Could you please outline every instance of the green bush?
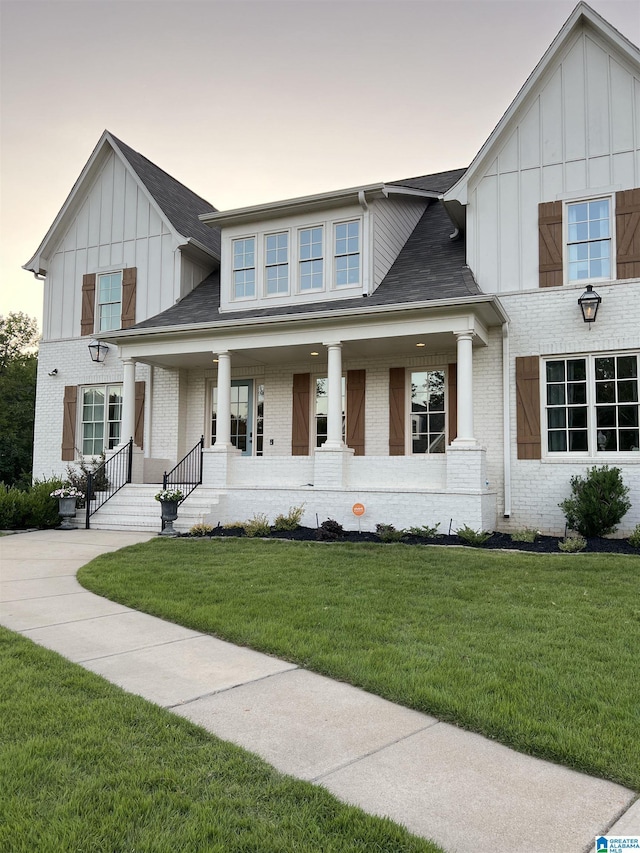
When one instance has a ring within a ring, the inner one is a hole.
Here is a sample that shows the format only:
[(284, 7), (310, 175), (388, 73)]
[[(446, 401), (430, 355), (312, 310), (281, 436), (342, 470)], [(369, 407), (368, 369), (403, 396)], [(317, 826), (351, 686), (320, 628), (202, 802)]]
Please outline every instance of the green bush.
[(328, 519), (320, 524), (316, 531), (316, 538), (320, 541), (334, 541), (343, 537), (344, 533), (344, 528), (340, 523), (332, 519)]
[(376, 533), (382, 542), (394, 542), (401, 541), (406, 535), (406, 531), (403, 529), (397, 530), (392, 524), (376, 524)]
[(539, 534), (539, 531), (531, 528), (525, 528), (521, 529), (518, 529), (511, 532), (511, 540), (517, 542), (524, 542), (531, 543), (535, 542), (536, 538)]
[(629, 542), (632, 547), (640, 549), (640, 524), (637, 524), (629, 537)]
[(205, 523), (199, 523), (192, 526), (189, 531), (189, 535), (195, 536), (202, 537), (210, 535), (214, 530), (213, 526)]
[(242, 526), (247, 537), (261, 537), (268, 536), (271, 531), (267, 516), (261, 513), (256, 513), (250, 520), (243, 523)]
[(31, 486), (26, 489), (0, 487), (0, 529), (54, 528), (60, 524), (57, 499), (50, 497), (50, 493), (63, 486), (63, 481), (56, 479), (37, 481)]
[(274, 527), (276, 531), (292, 531), (297, 529), (300, 525), (304, 510), (304, 504), (296, 507), (290, 507), (287, 515), (282, 514), (277, 516), (274, 521)]
[(414, 527), (409, 527), (408, 531), (411, 535), (426, 538), (434, 538), (439, 535), (438, 530), (441, 523), (438, 523), (433, 527), (426, 525)]
[(456, 533), (463, 541), (472, 546), (477, 547), (481, 546), (491, 537), (492, 533), (487, 531), (477, 531), (471, 528), (467, 525), (465, 525), (457, 530)]
[(566, 537), (558, 543), (558, 546), (561, 551), (568, 553), (574, 553), (582, 551), (586, 548), (587, 542), (583, 536), (579, 535), (578, 536)]
[(605, 536), (615, 531), (622, 518), (631, 507), (631, 503), (627, 497), (630, 490), (623, 484), (620, 468), (605, 466), (599, 468), (595, 466), (587, 470), (586, 479), (578, 475), (571, 478), (572, 497), (563, 500), (559, 505), (565, 515), (569, 527), (577, 531), (584, 537)]

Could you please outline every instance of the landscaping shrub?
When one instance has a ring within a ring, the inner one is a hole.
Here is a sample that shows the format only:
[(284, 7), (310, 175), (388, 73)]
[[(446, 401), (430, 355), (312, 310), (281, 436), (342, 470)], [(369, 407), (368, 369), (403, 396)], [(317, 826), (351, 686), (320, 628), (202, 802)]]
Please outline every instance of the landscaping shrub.
[(463, 541), (472, 546), (477, 547), (481, 546), (491, 537), (492, 533), (487, 531), (478, 531), (474, 530), (467, 525), (465, 525), (456, 531), (456, 533)]
[(568, 553), (574, 553), (582, 551), (586, 548), (587, 542), (583, 536), (579, 535), (578, 536), (566, 537), (558, 543), (558, 546), (561, 551)]
[(615, 531), (622, 518), (631, 507), (628, 497), (629, 489), (624, 485), (619, 468), (605, 465), (599, 468), (595, 466), (587, 470), (586, 479), (578, 475), (571, 478), (572, 497), (563, 500), (559, 505), (565, 515), (569, 527), (585, 537), (605, 536)]
[(189, 535), (202, 537), (210, 535), (213, 531), (213, 526), (208, 524), (203, 523), (199, 523), (192, 526), (189, 531)]
[(256, 513), (249, 521), (243, 522), (242, 526), (247, 537), (259, 537), (268, 536), (271, 531), (267, 516), (262, 513)]
[(637, 524), (629, 537), (629, 542), (632, 547), (640, 549), (640, 524)]
[(296, 507), (290, 507), (287, 515), (277, 515), (274, 521), (274, 527), (276, 531), (292, 531), (297, 529), (300, 525), (304, 510), (304, 504)]
[(383, 542), (395, 542), (400, 541), (407, 535), (404, 529), (397, 530), (392, 524), (376, 524), (376, 533)]
[(435, 538), (438, 534), (438, 530), (441, 523), (437, 523), (436, 525), (432, 527), (427, 525), (415, 527), (409, 527), (407, 532), (412, 535), (421, 537), (426, 538)]
[(316, 532), (316, 538), (321, 541), (334, 541), (343, 537), (344, 533), (343, 526), (338, 522), (332, 519), (328, 519), (320, 524)]
[[(88, 495), (88, 476), (90, 472), (93, 475), (92, 484), (92, 490), (94, 493), (108, 490), (109, 486), (109, 482), (104, 468), (102, 467), (106, 459), (106, 454), (104, 450), (100, 454), (87, 461), (83, 459), (76, 463), (67, 465), (67, 477), (68, 483), (76, 488), (90, 499), (94, 499)], [(85, 505), (84, 500), (79, 500), (77, 504), (80, 508)], [(98, 475), (94, 473), (100, 468)]]
[(54, 528), (60, 524), (60, 518), (58, 514), (58, 501), (50, 496), (50, 492), (62, 486), (63, 482), (58, 479), (35, 481), (33, 485), (25, 489), (0, 487), (0, 529)]
[(524, 528), (512, 531), (511, 536), (512, 541), (534, 543), (540, 531), (530, 528)]

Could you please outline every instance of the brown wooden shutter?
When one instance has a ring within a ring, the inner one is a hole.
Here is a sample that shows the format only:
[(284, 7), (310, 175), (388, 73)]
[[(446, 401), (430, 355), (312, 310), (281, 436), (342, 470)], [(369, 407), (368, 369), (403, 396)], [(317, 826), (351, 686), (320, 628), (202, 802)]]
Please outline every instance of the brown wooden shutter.
[[(145, 381), (137, 381), (135, 384), (135, 418), (134, 441), (136, 447), (143, 448), (144, 428), (144, 413), (145, 385)], [(128, 441), (129, 436), (123, 436), (121, 440)]]
[(617, 270), (616, 275), (618, 279), (624, 279), (640, 277), (640, 188), (616, 192), (616, 236), (617, 242), (616, 261)]
[(292, 431), (292, 456), (309, 456), (310, 397), (311, 377), (309, 373), (293, 374), (293, 396)]
[(96, 284), (96, 273), (92, 273), (83, 275), (82, 288), (81, 325), (81, 336), (93, 335), (94, 329), (95, 292)]
[(64, 390), (63, 409), (62, 453), (61, 457), (63, 461), (73, 461), (75, 457), (75, 439), (76, 425), (77, 403), (77, 386), (66, 386)]
[(357, 456), (365, 455), (365, 392), (366, 370), (349, 370), (347, 374), (347, 399), (346, 403), (347, 415), (347, 445), (354, 450)]
[(562, 201), (539, 203), (539, 287), (559, 286), (563, 284), (563, 254)]
[(122, 291), (122, 302), (121, 325), (123, 329), (135, 325), (136, 303), (136, 290), (137, 270), (134, 266), (133, 268), (126, 268), (123, 270)]
[(449, 443), (453, 442), (457, 436), (457, 363), (450, 363), (448, 366), (448, 433)]
[(518, 459), (541, 459), (540, 395), (539, 362), (538, 356), (516, 357), (516, 395), (517, 417), (517, 453)]
[(405, 368), (389, 368), (389, 456), (405, 455)]

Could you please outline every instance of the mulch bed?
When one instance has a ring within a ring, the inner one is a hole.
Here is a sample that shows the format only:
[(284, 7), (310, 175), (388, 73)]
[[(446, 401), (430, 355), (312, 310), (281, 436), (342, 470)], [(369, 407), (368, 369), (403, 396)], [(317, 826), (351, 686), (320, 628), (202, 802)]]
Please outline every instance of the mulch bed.
[[(560, 537), (540, 536), (533, 543), (513, 541), (510, 534), (496, 532), (481, 546), (471, 546), (456, 535), (441, 535), (430, 538), (409, 535), (401, 540), (402, 544), (411, 545), (436, 545), (472, 547), (487, 549), (512, 550), (540, 553), (562, 553), (559, 548)], [(587, 546), (581, 553), (611, 553), (640, 555), (640, 549), (632, 547), (627, 540), (596, 537), (587, 540)], [(300, 527), (294, 531), (271, 531), (268, 538), (298, 541), (318, 541), (317, 528)], [(369, 532), (345, 531), (340, 538), (331, 541), (354, 542), (368, 542), (381, 543), (382, 541), (376, 533)], [(231, 528), (217, 527), (206, 537), (245, 537), (244, 529), (239, 527)], [(192, 538), (189, 534), (181, 534)]]

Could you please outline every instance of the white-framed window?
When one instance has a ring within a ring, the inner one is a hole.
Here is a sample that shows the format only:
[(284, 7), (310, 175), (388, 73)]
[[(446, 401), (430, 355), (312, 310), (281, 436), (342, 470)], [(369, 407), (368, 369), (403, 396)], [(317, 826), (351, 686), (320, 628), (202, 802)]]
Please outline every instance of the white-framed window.
[(567, 232), (566, 236), (567, 252), (567, 282), (576, 282), (592, 280), (612, 279), (612, 198), (606, 197), (597, 199), (566, 203)]
[(86, 456), (98, 455), (104, 450), (112, 449), (118, 445), (120, 440), (122, 413), (122, 385), (104, 385), (102, 386), (87, 386), (82, 389), (81, 427), (82, 433), (82, 453)]
[[(315, 448), (321, 447), (327, 439), (328, 407), (328, 377), (316, 377), (314, 385), (314, 414), (315, 436)], [(345, 441), (346, 433), (346, 381), (343, 375), (342, 380), (342, 440)]]
[(425, 370), (411, 371), (410, 378), (411, 387), (410, 400), (411, 448), (412, 454), (425, 454), (444, 453), (446, 444), (445, 375), (443, 370)]
[(289, 290), (289, 232), (281, 232), (276, 234), (265, 235), (265, 290), (267, 295), (287, 294)]
[(301, 292), (324, 289), (324, 253), (323, 249), (324, 235), (324, 229), (322, 225), (313, 227), (299, 229), (298, 236), (299, 280), (299, 288)]
[(360, 284), (360, 224), (359, 219), (347, 222), (337, 223), (334, 228), (334, 287), (354, 286)]
[(107, 331), (119, 329), (121, 325), (122, 305), (122, 271), (98, 274), (97, 291), (98, 319), (98, 331)]
[(233, 240), (233, 276), (234, 298), (239, 299), (251, 298), (255, 297), (255, 237), (247, 237)]
[(544, 399), (547, 454), (578, 453), (592, 457), (610, 453), (640, 452), (639, 354), (631, 353), (581, 356), (547, 359), (545, 363), (545, 401)]

